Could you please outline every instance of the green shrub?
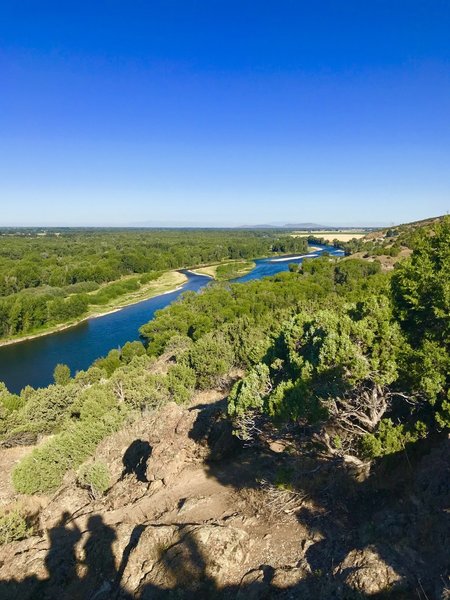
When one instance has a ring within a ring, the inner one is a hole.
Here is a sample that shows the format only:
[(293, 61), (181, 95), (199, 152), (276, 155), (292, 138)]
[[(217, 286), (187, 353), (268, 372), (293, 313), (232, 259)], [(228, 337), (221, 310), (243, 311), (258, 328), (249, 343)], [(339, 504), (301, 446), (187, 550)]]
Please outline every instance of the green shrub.
[(112, 349), (106, 357), (100, 358), (93, 362), (93, 366), (97, 367), (103, 370), (108, 378), (114, 373), (114, 371), (121, 366), (121, 360), (120, 362), (121, 352), (117, 349)]
[(134, 369), (136, 361), (143, 359), (145, 357), (137, 357), (128, 365), (116, 371), (110, 380), (111, 384), (124, 401), (126, 405), (133, 409), (153, 409), (166, 403), (170, 398), (166, 376), (161, 374), (148, 373), (146, 369), (139, 365)]
[(394, 425), (391, 419), (383, 419), (380, 424), (376, 433), (364, 435), (361, 441), (362, 454), (366, 457), (371, 459), (395, 453), (404, 450), (406, 444), (415, 442), (419, 439), (425, 437), (427, 433), (427, 429), (424, 423), (418, 421), (411, 429), (407, 429), (404, 424)]
[(10, 393), (3, 382), (0, 382), (0, 403), (7, 412), (12, 412), (18, 410), (24, 404), (24, 400), (19, 396)]
[(85, 371), (79, 371), (74, 378), (76, 382), (82, 386), (88, 386), (101, 381), (101, 379), (105, 377), (105, 371), (97, 366), (91, 366)]
[(31, 494), (52, 492), (60, 486), (67, 470), (79, 467), (95, 450), (97, 445), (103, 438), (119, 429), (126, 415), (126, 411), (122, 405), (118, 406), (115, 396), (106, 389), (93, 387), (83, 393), (79, 420), (75, 422), (68, 422), (66, 429), (61, 433), (48, 440), (23, 459), (14, 469), (12, 477), (15, 489), (20, 493)]
[(176, 403), (181, 404), (188, 402), (192, 398), (196, 384), (196, 375), (194, 370), (188, 366), (181, 364), (177, 364), (170, 367), (167, 376), (167, 384), (171, 397)]
[(189, 360), (190, 364), (197, 376), (197, 384), (199, 388), (206, 389), (220, 384), (223, 377), (229, 372), (233, 365), (234, 361), (234, 354), (231, 346), (222, 333), (208, 333), (195, 342), (189, 352)]
[(140, 277), (140, 283), (143, 285), (150, 282), (155, 280), (159, 277), (160, 277), (162, 273), (160, 272), (155, 271), (153, 272), (143, 273)]
[(45, 433), (51, 432), (58, 428), (70, 409), (76, 398), (77, 388), (75, 384), (71, 383), (65, 386), (55, 385), (51, 385), (46, 388), (41, 388), (34, 390), (28, 390), (25, 396), (26, 402), (23, 407), (14, 414), (15, 422), (14, 429), (17, 428), (29, 427), (33, 431)]
[(217, 280), (228, 280), (236, 278), (241, 274), (252, 269), (255, 265), (255, 263), (247, 261), (238, 261), (240, 262), (229, 263), (217, 266), (216, 275)]
[(0, 511), (0, 545), (6, 544), (15, 541), (21, 540), (31, 536), (33, 532), (32, 528), (28, 526), (26, 518), (18, 506), (17, 506), (10, 510), (4, 510)]
[(60, 385), (67, 385), (69, 382), (71, 377), (70, 368), (65, 364), (57, 364), (54, 370), (53, 375), (54, 380), (55, 384)]
[(97, 498), (105, 494), (110, 486), (110, 473), (107, 464), (103, 462), (95, 462), (88, 464), (84, 464), (79, 468), (77, 476), (78, 483), (83, 487), (89, 489), (94, 497)]
[(128, 364), (136, 356), (142, 356), (146, 354), (146, 350), (143, 344), (139, 341), (135, 341), (133, 342), (128, 342), (122, 347), (121, 351), (120, 360), (124, 363)]
[(246, 377), (235, 384), (230, 392), (228, 400), (228, 413), (232, 416), (239, 416), (244, 415), (247, 411), (262, 410), (264, 399), (270, 389), (271, 385), (269, 374), (269, 368), (263, 364), (259, 364), (252, 368)]
[(140, 288), (139, 277), (134, 277), (115, 282), (104, 286), (95, 293), (89, 296), (89, 303), (96, 305), (106, 304), (112, 300), (120, 296), (131, 292), (136, 291)]
[(100, 288), (99, 284), (93, 281), (84, 281), (64, 286), (63, 291), (64, 296), (65, 295), (81, 293), (86, 293), (94, 291)]

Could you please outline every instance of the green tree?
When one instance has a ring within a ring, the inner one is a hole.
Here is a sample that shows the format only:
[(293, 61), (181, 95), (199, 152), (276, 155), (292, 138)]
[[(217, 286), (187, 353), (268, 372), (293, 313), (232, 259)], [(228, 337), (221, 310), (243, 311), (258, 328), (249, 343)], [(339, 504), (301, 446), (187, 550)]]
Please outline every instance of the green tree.
[(438, 426), (450, 427), (450, 417), (448, 407), (450, 380), (450, 218), (446, 217), (441, 223), (434, 224), (432, 231), (425, 229), (417, 233), (414, 242), (415, 248), (410, 258), (399, 265), (392, 279), (392, 292), (395, 314), (412, 347), (406, 347), (402, 357), (402, 379), (411, 392), (426, 398), (433, 408)]
[(436, 223), (433, 233), (428, 230), (421, 230), (416, 235), (415, 248), (410, 258), (400, 263), (392, 279), (392, 292), (396, 316), (413, 344), (418, 347), (424, 339), (436, 341), (448, 350), (450, 343), (450, 217), (446, 217), (442, 223)]

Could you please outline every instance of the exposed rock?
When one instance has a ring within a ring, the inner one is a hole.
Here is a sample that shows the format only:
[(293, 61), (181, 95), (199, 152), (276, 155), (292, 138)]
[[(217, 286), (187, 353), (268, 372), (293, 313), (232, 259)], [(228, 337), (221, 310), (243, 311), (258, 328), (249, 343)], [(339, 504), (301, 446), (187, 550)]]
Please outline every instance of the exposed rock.
[(343, 576), (344, 582), (351, 588), (359, 592), (371, 595), (379, 593), (391, 589), (395, 586), (399, 587), (402, 582), (404, 582), (404, 578), (382, 559), (373, 547), (367, 547), (362, 550), (352, 550), (336, 570), (336, 575)]
[(273, 586), (280, 589), (289, 589), (294, 587), (311, 575), (311, 570), (307, 562), (304, 559), (299, 565), (292, 567), (290, 566), (282, 568), (276, 569), (272, 582)]
[[(400, 590), (402, 600), (412, 598), (419, 578), (429, 600), (445, 598), (448, 557), (449, 520), (447, 514), (450, 486), (449, 441), (444, 439), (407, 471), (399, 465), (394, 473), (391, 463), (383, 478), (384, 488), (380, 491), (377, 479), (359, 482), (333, 462), (317, 463), (315, 458), (282, 451), (288, 442), (271, 439), (272, 446), (242, 449), (222, 415), (221, 405), (210, 406), (201, 402), (189, 408), (170, 404), (132, 424), (101, 443), (95, 457), (108, 463), (113, 482), (105, 497), (94, 499), (76, 485), (76, 474), (69, 473), (55, 496), (25, 504), (30, 513), (39, 509), (40, 517), (37, 536), (0, 547), (0, 600), (139, 600), (164, 598), (239, 600), (274, 598), (278, 600), (331, 598), (343, 600)], [(298, 512), (273, 511), (274, 499), (260, 481), (275, 482), (280, 474), (300, 474), (292, 483), (307, 496)], [(130, 447), (151, 449), (147, 459), (137, 458), (137, 466), (147, 465), (144, 475), (136, 468), (125, 469), (124, 456)]]
[(235, 528), (209, 524), (197, 526), (147, 526), (140, 537), (138, 545), (131, 555), (123, 576), (123, 584), (129, 589), (143, 591), (154, 589), (169, 589), (179, 586), (187, 590), (195, 590), (205, 586), (226, 586), (234, 581), (247, 557), (249, 542), (249, 534)]

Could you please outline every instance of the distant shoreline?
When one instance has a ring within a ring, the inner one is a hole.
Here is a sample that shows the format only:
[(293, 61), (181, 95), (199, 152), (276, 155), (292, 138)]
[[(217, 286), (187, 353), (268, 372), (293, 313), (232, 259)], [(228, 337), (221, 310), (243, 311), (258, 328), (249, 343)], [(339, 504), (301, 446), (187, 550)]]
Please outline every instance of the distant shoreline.
[(39, 332), (22, 337), (13, 339), (0, 341), (0, 347), (12, 345), (48, 335), (52, 335), (77, 326), (91, 319), (95, 319), (109, 315), (120, 311), (128, 307), (151, 299), (178, 291), (184, 287), (185, 283), (169, 290), (151, 295), (144, 298), (138, 299), (105, 311), (86, 316), (76, 322), (63, 324), (56, 326), (45, 331)]
[[(38, 332), (21, 337), (5, 340), (0, 340), (0, 348), (7, 346), (58, 333), (77, 326), (91, 319), (94, 319), (118, 312), (128, 307), (150, 299), (178, 291), (185, 285), (186, 281), (180, 285), (172, 289), (148, 295), (142, 298), (130, 301), (118, 306), (101, 312), (88, 315), (74, 322), (66, 323)], [(314, 252), (321, 249), (312, 245), (310, 253), (296, 257), (288, 256), (272, 259), (271, 262), (279, 262), (298, 259), (309, 256), (315, 256)], [(214, 280), (213, 276), (203, 273), (198, 272), (193, 269), (186, 269), (185, 271), (194, 275), (205, 277)]]

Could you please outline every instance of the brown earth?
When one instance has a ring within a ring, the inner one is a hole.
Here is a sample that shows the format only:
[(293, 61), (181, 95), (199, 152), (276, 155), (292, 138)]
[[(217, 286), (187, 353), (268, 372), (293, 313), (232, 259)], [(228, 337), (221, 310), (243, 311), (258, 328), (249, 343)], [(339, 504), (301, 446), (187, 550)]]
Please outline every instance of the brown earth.
[[(123, 429), (99, 445), (95, 459), (109, 463), (113, 483), (105, 496), (95, 499), (90, 491), (77, 486), (74, 474), (68, 474), (62, 488), (53, 496), (34, 499), (41, 507), (34, 537), (0, 547), (0, 598), (11, 600), (80, 600), (175, 598), (283, 598), (356, 600), (361, 598), (444, 599), (447, 592), (450, 488), (449, 439), (443, 436), (413, 455), (402, 455), (376, 465), (368, 479), (360, 481), (338, 463), (321, 456), (316, 449), (301, 441), (298, 430), (274, 431), (263, 423), (258, 441), (247, 447), (234, 436), (224, 414), (226, 398), (220, 391), (198, 394), (193, 405), (184, 408), (172, 403)], [(0, 465), (20, 457), (9, 449), (1, 451)], [(29, 450), (22, 448), (13, 450), (23, 454)]]

